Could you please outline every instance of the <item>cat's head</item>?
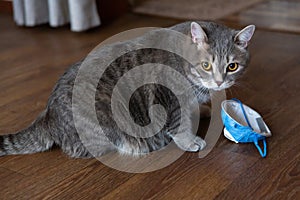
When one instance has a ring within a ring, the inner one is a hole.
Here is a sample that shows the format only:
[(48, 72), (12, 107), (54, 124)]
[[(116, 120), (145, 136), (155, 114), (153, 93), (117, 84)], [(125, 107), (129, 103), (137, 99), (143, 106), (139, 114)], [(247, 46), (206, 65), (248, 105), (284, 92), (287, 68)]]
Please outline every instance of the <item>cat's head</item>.
[(255, 30), (255, 25), (250, 25), (239, 31), (231, 29), (215, 23), (208, 22), (200, 23), (192, 22), (190, 31), (192, 40), (197, 47), (199, 58), (199, 63), (191, 69), (190, 77), (195, 84), (200, 84), (208, 89), (219, 90), (228, 88), (234, 84), (236, 80), (245, 70), (249, 62), (249, 53), (247, 48), (250, 40)]

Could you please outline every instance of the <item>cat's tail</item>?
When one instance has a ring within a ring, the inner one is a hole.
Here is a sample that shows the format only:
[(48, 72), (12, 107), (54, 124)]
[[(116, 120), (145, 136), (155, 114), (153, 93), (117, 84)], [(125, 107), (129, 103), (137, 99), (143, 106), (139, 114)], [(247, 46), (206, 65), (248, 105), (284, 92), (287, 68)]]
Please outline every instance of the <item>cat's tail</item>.
[(53, 146), (54, 142), (52, 138), (50, 137), (48, 128), (45, 122), (45, 113), (43, 112), (29, 127), (14, 134), (0, 135), (0, 156), (8, 155), (23, 154), (28, 154), (45, 151), (49, 149)]

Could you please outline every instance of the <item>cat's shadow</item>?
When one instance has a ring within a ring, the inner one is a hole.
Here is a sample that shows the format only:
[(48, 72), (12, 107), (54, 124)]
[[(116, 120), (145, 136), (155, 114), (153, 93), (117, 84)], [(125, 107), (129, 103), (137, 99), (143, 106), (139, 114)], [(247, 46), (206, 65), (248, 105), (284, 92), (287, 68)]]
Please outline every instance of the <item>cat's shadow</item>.
[[(196, 113), (193, 113), (191, 118), (192, 122), (192, 127), (193, 133), (196, 133), (196, 135), (202, 138), (205, 138), (210, 122), (211, 117), (201, 117), (200, 115), (200, 120), (197, 120), (198, 118), (194, 116), (199, 114)], [(200, 107), (199, 108), (200, 110)]]

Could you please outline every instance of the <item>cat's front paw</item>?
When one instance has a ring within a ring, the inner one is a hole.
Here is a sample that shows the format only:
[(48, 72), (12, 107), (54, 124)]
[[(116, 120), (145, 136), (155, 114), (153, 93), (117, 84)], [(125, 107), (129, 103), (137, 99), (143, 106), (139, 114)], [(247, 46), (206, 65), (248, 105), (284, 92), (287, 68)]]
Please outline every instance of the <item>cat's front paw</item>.
[(185, 151), (196, 152), (201, 150), (206, 146), (206, 142), (204, 140), (197, 136), (192, 136), (194, 137), (189, 137), (178, 139), (179, 138), (174, 138), (174, 140), (178, 147)]
[(187, 151), (196, 152), (201, 150), (206, 146), (206, 142), (202, 139), (201, 138), (196, 136), (194, 140), (189, 146), (186, 150)]

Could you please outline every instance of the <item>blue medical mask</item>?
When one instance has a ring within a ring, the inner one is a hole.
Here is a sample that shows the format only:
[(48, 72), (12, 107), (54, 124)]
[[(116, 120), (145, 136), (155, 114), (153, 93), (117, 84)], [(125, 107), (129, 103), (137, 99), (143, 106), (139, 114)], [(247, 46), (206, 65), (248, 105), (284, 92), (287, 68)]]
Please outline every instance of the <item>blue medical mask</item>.
[[(269, 129), (259, 114), (248, 106), (242, 104), (240, 100), (236, 99), (226, 100), (222, 102), (222, 107), (221, 114), (223, 122), (225, 126), (224, 131), (224, 136), (228, 139), (237, 143), (246, 143), (253, 142), (258, 150), (262, 157), (266, 157), (267, 153), (267, 148), (266, 137), (270, 137), (271, 133)], [(259, 147), (259, 142), (261, 139), (263, 143), (263, 150)]]

